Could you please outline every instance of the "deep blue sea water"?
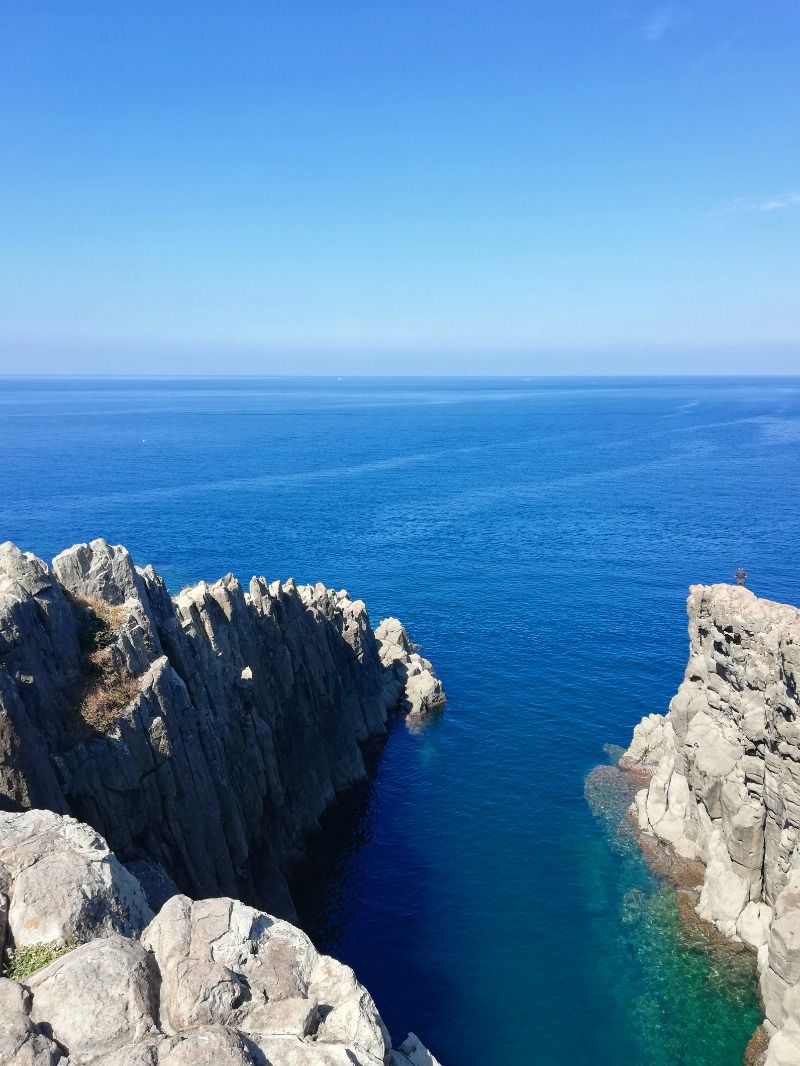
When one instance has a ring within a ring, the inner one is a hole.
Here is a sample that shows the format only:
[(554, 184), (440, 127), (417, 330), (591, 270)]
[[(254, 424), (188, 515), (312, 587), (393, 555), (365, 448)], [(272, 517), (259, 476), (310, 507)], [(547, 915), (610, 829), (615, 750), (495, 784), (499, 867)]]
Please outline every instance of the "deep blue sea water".
[(704, 950), (679, 932), (673, 894), (650, 877), (628, 837), (616, 829), (627, 799), (587, 776), (611, 744), (625, 744), (641, 715), (665, 709), (682, 676), (687, 650), (685, 599), (689, 583), (726, 581), (741, 562), (757, 594), (800, 604), (800, 380), (238, 379), (134, 381), (0, 381), (0, 535), (48, 559), (67, 545), (99, 536), (128, 545), (138, 563), (153, 563), (173, 588), (226, 573), (323, 581), (364, 598), (374, 620), (399, 614), (443, 679), (450, 700), (441, 719), (417, 734), (397, 723), (377, 763), (374, 782), (344, 802), (297, 895), (303, 920), (319, 944), (354, 965), (396, 1036), (413, 1028), (448, 1066), (523, 1066), (540, 1063), (735, 1066), (759, 1017), (748, 961)]

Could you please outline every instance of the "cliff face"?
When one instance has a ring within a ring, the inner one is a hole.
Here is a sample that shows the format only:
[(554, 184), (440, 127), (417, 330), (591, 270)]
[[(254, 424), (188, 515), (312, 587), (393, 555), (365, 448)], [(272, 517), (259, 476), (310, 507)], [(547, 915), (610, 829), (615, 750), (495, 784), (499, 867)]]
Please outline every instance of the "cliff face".
[(39, 807), (73, 815), (102, 833), (117, 856), (166, 896), (164, 870), (182, 891), (195, 898), (222, 894), (291, 916), (293, 910), (284, 875), (329, 803), (366, 774), (360, 744), (385, 732), (387, 716), (394, 708), (419, 716), (444, 702), (441, 686), (394, 619), (376, 638), (363, 603), (320, 585), (299, 587), (254, 577), (247, 592), (231, 575), (213, 584), (201, 583), (172, 599), (153, 567), (135, 568), (127, 551), (98, 540), (69, 549), (53, 559), (52, 567), (8, 543), (0, 546), (0, 805), (11, 811)]
[(761, 990), (766, 1014), (765, 1027), (771, 1038), (766, 1060), (770, 1066), (800, 1063), (800, 699), (800, 610), (760, 599), (744, 588), (719, 585), (709, 587), (693, 586), (688, 599), (690, 654), (685, 677), (665, 716), (652, 714), (638, 725), (621, 765), (641, 764), (654, 770), (649, 787), (637, 793), (634, 811), (641, 831), (658, 839), (677, 859), (702, 861), (705, 871), (696, 911), (730, 938), (743, 941), (758, 951)]

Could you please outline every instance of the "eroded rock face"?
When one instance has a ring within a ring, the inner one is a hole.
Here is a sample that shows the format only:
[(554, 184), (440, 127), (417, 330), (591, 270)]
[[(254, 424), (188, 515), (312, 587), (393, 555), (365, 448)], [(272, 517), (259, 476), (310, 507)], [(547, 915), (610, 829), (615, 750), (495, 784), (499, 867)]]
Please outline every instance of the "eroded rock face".
[(264, 1049), (283, 1045), (298, 1055), (309, 1042), (336, 1053), (332, 1061), (347, 1061), (346, 1051), (360, 1062), (384, 1063), (391, 1043), (373, 1002), (349, 968), (317, 952), (305, 934), (288, 923), (226, 898), (193, 902), (182, 896), (172, 898), (142, 936), (142, 943), (151, 950), (160, 974), (160, 1013), (163, 1030), (175, 1035), (199, 1025), (220, 1025), (233, 1028)]
[[(18, 982), (0, 979), (0, 1066), (314, 1066), (439, 1066), (413, 1033), (395, 1052), (371, 996), (349, 967), (318, 953), (307, 936), (291, 924), (227, 897), (197, 901), (175, 894), (138, 938), (121, 936), (98, 923), (96, 936)], [(52, 839), (93, 841), (101, 862), (118, 864), (102, 840), (88, 827), (49, 812), (34, 811), (12, 816), (26, 824), (15, 828), (27, 861), (36, 866), (38, 856), (53, 853)], [(42, 928), (53, 923), (48, 902), (37, 894), (23, 901), (24, 873), (31, 866), (13, 867), (7, 875), (10, 894)], [(111, 878), (106, 908), (117, 914), (125, 909), (125, 899), (112, 897), (122, 886)], [(122, 888), (130, 896), (130, 885), (123, 880)]]
[(83, 942), (115, 933), (136, 937), (153, 916), (138, 881), (121, 865), (98, 834), (88, 826), (46, 810), (32, 810), (24, 813), (0, 813), (0, 859), (9, 883), (5, 889), (9, 899), (8, 924), (15, 947), (54, 942), (61, 946), (74, 941)]
[(772, 1035), (766, 1061), (771, 1066), (800, 1063), (800, 769), (800, 704), (797, 693), (800, 674), (800, 609), (760, 599), (741, 586), (692, 586), (688, 600), (690, 651), (685, 677), (665, 716), (651, 715), (636, 727), (632, 744), (621, 761), (623, 767), (638, 764), (654, 771), (648, 788), (639, 792), (633, 810), (640, 828), (681, 858), (700, 859), (706, 867), (696, 911), (729, 937), (757, 949), (767, 1031)]
[(15, 811), (37, 806), (71, 814), (97, 828), (123, 863), (150, 862), (150, 886), (166, 879), (193, 897), (226, 894), (289, 916), (294, 912), (284, 876), (329, 803), (366, 774), (360, 743), (385, 733), (387, 716), (394, 708), (418, 717), (444, 701), (441, 684), (393, 619), (374, 634), (364, 604), (341, 591), (254, 578), (246, 591), (231, 574), (211, 585), (203, 582), (172, 599), (153, 567), (137, 568), (126, 549), (98, 540), (63, 551), (50, 566), (10, 544), (0, 545), (0, 806)]
[(51, 566), (9, 544), (0, 545), (0, 885), (12, 947), (51, 942), (77, 946), (19, 984), (0, 980), (0, 1066), (205, 1066), (437, 1066), (434, 1059), (413, 1035), (395, 1052), (372, 999), (349, 968), (317, 952), (306, 936), (286, 921), (238, 902), (236, 897), (291, 914), (285, 873), (328, 804), (365, 775), (360, 743), (385, 732), (388, 713), (395, 709), (418, 719), (445, 701), (440, 682), (395, 619), (374, 634), (364, 604), (343, 591), (254, 579), (246, 592), (231, 574), (214, 584), (201, 583), (172, 599), (154, 569), (135, 567), (126, 549), (95, 540), (61, 553)]
[(0, 977), (0, 1066), (61, 1066), (66, 1062), (62, 1050), (54, 1041), (40, 1031), (30, 1019), (32, 997), (29, 990), (16, 982)]
[(400, 703), (406, 711), (409, 721), (420, 721), (445, 704), (446, 698), (440, 681), (435, 675), (432, 664), (418, 654), (405, 629), (397, 618), (387, 618), (374, 630), (378, 642), (380, 659), (386, 671), (384, 682), (384, 691), (387, 702), (391, 704)]
[(73, 693), (81, 679), (77, 620), (50, 570), (42, 561), (7, 542), (0, 545), (0, 793), (12, 810), (35, 806), (66, 812), (67, 803), (55, 769), (43, 750), (43, 738), (47, 738), (47, 748), (59, 749), (65, 741)]

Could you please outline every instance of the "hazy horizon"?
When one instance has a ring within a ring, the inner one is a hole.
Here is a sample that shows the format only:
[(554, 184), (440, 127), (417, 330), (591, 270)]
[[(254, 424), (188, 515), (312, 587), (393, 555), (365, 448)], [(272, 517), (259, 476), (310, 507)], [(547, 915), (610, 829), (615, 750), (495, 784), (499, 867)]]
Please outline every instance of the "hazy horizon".
[(141, 349), (113, 350), (84, 348), (71, 354), (66, 344), (53, 354), (38, 352), (36, 358), (13, 356), (3, 359), (0, 348), (0, 379), (77, 377), (98, 378), (268, 377), (393, 378), (434, 377), (580, 378), (649, 377), (791, 377), (800, 375), (800, 345), (751, 350), (747, 348), (666, 351), (654, 349), (535, 353), (370, 351), (341, 353), (330, 350), (268, 353), (236, 353), (204, 350), (201, 345), (165, 357), (164, 352)]
[(0, 120), (2, 127), (0, 282), (0, 374), (116, 374), (257, 373), (346, 374), (785, 374), (800, 364), (800, 159), (796, 107), (800, 76), (800, 8), (779, 3), (767, 15), (742, 0), (726, 4), (577, 3), (560, 9), (513, 0), (402, 4), (381, 0), (284, 5), (180, 0), (158, 10), (84, 0), (67, 7), (52, 0), (32, 5), (13, 0), (0, 11)]
[(83, 372), (39, 372), (17, 373), (0, 372), (0, 380), (9, 381), (180, 381), (262, 381), (279, 380), (294, 381), (302, 379), (326, 381), (367, 381), (374, 380), (399, 381), (430, 380), (449, 381), (507, 381), (511, 382), (588, 381), (683, 381), (695, 379), (699, 382), (721, 381), (800, 381), (800, 372), (794, 372), (707, 373), (701, 371), (678, 373), (647, 371), (632, 373), (526, 373), (521, 372), (473, 373), (438, 373), (434, 371), (413, 373), (325, 373), (310, 371), (301, 371), (294, 373), (198, 373), (165, 371), (161, 372), (137, 373), (121, 371), (103, 373)]

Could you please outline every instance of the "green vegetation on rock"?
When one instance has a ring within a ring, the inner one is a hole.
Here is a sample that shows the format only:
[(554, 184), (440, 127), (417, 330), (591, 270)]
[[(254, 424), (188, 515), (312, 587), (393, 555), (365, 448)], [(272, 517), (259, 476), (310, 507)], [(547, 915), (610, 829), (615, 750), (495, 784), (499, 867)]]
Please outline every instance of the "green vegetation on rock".
[(24, 946), (7, 952), (7, 956), (3, 969), (3, 976), (16, 981), (22, 981), (36, 971), (41, 969), (56, 959), (66, 954), (78, 946), (76, 941), (72, 941), (65, 946), (61, 946), (56, 942), (50, 942)]

